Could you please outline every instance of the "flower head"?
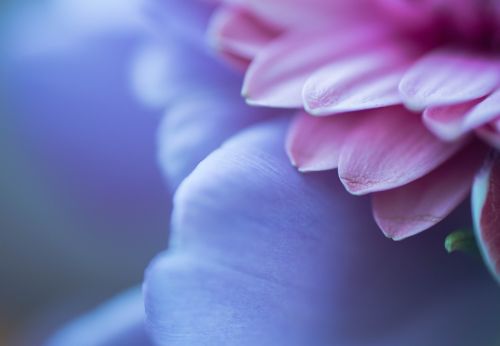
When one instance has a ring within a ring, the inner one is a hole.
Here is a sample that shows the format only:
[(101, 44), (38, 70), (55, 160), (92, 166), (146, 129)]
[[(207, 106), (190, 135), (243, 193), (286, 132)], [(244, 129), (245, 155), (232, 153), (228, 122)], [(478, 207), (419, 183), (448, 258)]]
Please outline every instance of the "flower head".
[[(372, 194), (374, 218), (387, 237), (399, 240), (426, 230), (443, 219), (467, 197), (475, 175), (481, 167), (490, 148), (500, 148), (500, 5), (494, 1), (466, 0), (459, 1), (433, 0), (410, 2), (401, 0), (353, 1), (275, 1), (223, 1), (212, 21), (211, 40), (222, 54), (246, 69), (242, 93), (249, 104), (272, 107), (300, 109), (288, 132), (286, 146), (291, 162), (304, 172), (338, 169), (339, 176), (347, 190), (354, 194)], [(497, 247), (487, 243), (484, 248), (487, 256), (499, 257)]]

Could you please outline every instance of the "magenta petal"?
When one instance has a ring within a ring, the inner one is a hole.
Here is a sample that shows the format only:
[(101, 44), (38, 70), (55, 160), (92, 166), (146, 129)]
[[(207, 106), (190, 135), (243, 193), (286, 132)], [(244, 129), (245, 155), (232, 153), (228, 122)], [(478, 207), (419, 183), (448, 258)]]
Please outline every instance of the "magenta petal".
[(466, 129), (472, 129), (484, 124), (500, 116), (500, 88), (493, 93), (487, 97), (469, 112), (464, 120), (464, 125)]
[(423, 120), (429, 130), (442, 139), (448, 141), (455, 141), (469, 131), (464, 127), (464, 120), (467, 114), (478, 102), (477, 100), (467, 102), (455, 105), (430, 107), (425, 110), (423, 114)]
[(483, 145), (477, 143), (468, 147), (434, 171), (415, 181), (398, 188), (373, 194), (373, 211), (375, 220), (386, 236), (396, 240), (400, 240), (416, 234), (433, 226), (442, 220), (458, 206), (466, 197), (470, 190), (473, 178), (483, 161), (487, 150)]
[(302, 108), (302, 90), (305, 82), (313, 72), (335, 59), (347, 56), (353, 52), (366, 49), (366, 45), (387, 36), (388, 29), (380, 25), (366, 24), (354, 29), (352, 22), (348, 29), (338, 23), (336, 27), (318, 29), (314, 31), (300, 32), (290, 32), (271, 43), (252, 62), (245, 77), (242, 93), (250, 104), (275, 107)]
[(400, 91), (406, 105), (411, 109), (422, 110), (431, 106), (446, 105), (468, 101), (484, 96), (491, 92), (500, 82), (500, 64), (495, 60), (479, 55), (459, 51), (439, 50), (429, 54), (416, 63), (407, 73), (402, 80), (400, 86)]
[(485, 261), (495, 278), (500, 282), (500, 179), (500, 159), (497, 153), (488, 158), (484, 167), (477, 175), (473, 185), (472, 198), (472, 209), (474, 221), (474, 228), (478, 242)]
[(419, 115), (412, 113), (401, 107), (393, 107), (366, 111), (371, 113), (349, 138), (345, 144), (339, 159), (339, 175), (347, 190), (354, 194), (365, 194), (371, 192), (387, 190), (404, 185), (425, 175), (440, 165), (460, 150), (466, 142), (466, 140), (449, 143), (442, 142), (430, 133), (424, 126)]
[(301, 171), (318, 171), (338, 168), (338, 161), (343, 144), (365, 115), (359, 114), (346, 114), (320, 118), (314, 117), (306, 113), (300, 112), (292, 123), (288, 132), (286, 147), (288, 155), (293, 164)]

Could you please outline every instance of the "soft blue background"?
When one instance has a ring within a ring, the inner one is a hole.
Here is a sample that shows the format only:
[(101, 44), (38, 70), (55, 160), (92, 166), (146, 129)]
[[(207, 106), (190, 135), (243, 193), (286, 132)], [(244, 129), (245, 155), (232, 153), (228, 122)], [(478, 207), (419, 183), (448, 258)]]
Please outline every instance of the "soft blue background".
[(157, 112), (144, 109), (132, 95), (128, 72), (140, 35), (131, 30), (97, 27), (74, 33), (65, 26), (58, 26), (57, 19), (44, 20), (48, 10), (46, 2), (16, 0), (0, 4), (0, 269), (0, 345), (3, 337), (29, 338), (44, 333), (60, 321), (96, 305), (124, 288), (141, 281), (144, 269), (151, 257), (165, 246), (169, 211), (168, 198), (156, 165), (155, 133), (158, 119)]

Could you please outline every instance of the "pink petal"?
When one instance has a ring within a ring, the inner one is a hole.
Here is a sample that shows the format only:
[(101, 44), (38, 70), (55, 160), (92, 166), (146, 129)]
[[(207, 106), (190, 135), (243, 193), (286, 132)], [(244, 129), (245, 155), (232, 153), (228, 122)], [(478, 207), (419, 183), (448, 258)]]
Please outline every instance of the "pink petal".
[(347, 55), (316, 71), (307, 81), (304, 86), (303, 93), (305, 107), (308, 112), (315, 115), (325, 115), (335, 113), (381, 107), (402, 103), (398, 88), (399, 82), (410, 65), (418, 56), (417, 51), (397, 42), (388, 41), (363, 50), (356, 50)]
[(390, 189), (404, 185), (421, 177), (433, 170), (447, 160), (462, 148), (466, 140), (457, 141), (452, 143), (442, 142), (430, 133), (424, 126), (419, 115), (412, 113), (401, 107), (389, 107), (369, 111), (371, 115), (365, 119), (348, 139), (344, 146), (339, 159), (339, 176), (348, 191), (354, 194), (363, 194)]
[(416, 63), (407, 73), (402, 80), (400, 86), (400, 91), (406, 105), (411, 109), (422, 110), (427, 107), (459, 103), (482, 97), (491, 92), (500, 83), (500, 64), (494, 59), (490, 59), (484, 56), (460, 51), (444, 50), (439, 50), (429, 54)]
[(294, 165), (301, 171), (319, 171), (338, 168), (338, 161), (342, 147), (348, 137), (359, 123), (363, 117), (368, 116), (361, 114), (346, 114), (320, 118), (314, 117), (301, 111), (296, 117), (292, 123), (289, 130), (286, 145), (287, 154)]
[(277, 31), (260, 22), (247, 11), (239, 7), (231, 6), (221, 6), (212, 17), (208, 31), (210, 40), (217, 50), (228, 55), (251, 61), (258, 52), (277, 35)]
[[(319, 25), (329, 24), (336, 20), (336, 14), (340, 13), (344, 16), (349, 15), (358, 15), (365, 14), (369, 6), (371, 6), (371, 1), (363, 0), (338, 1), (324, 0), (229, 0), (225, 0), (226, 3), (235, 4), (246, 7), (258, 16), (269, 23), (281, 28), (298, 28), (316, 27)], [(365, 11), (359, 11), (360, 6), (364, 7)]]
[(308, 77), (316, 70), (334, 60), (365, 49), (367, 45), (373, 45), (388, 35), (388, 30), (383, 25), (368, 24), (359, 26), (347, 25), (349, 28), (339, 25), (328, 30), (321, 30), (302, 32), (289, 32), (266, 47), (251, 64), (245, 76), (242, 93), (250, 104), (274, 107), (297, 108), (302, 108), (302, 88)]
[(500, 159), (496, 153), (487, 160), (485, 165), (475, 178), (472, 193), (472, 210), (474, 221), (474, 228), (479, 245), (485, 261), (496, 279), (500, 282), (500, 179)]
[(484, 124), (500, 116), (500, 89), (497, 89), (496, 91), (487, 97), (470, 111), (467, 115), (464, 121), (464, 125), (466, 129), (472, 129)]
[(453, 141), (459, 138), (469, 131), (469, 130), (464, 127), (464, 120), (467, 114), (474, 106), (478, 104), (478, 99), (464, 103), (456, 104), (457, 105), (441, 106), (426, 108), (423, 114), (423, 120), (428, 129), (443, 140), (449, 141)]
[(468, 195), (474, 176), (481, 165), (487, 152), (487, 148), (479, 143), (474, 143), (433, 171), (419, 179), (401, 187), (386, 191), (374, 193), (373, 198), (373, 211), (375, 220), (386, 236), (395, 240), (400, 240), (426, 230), (442, 220), (460, 204)]

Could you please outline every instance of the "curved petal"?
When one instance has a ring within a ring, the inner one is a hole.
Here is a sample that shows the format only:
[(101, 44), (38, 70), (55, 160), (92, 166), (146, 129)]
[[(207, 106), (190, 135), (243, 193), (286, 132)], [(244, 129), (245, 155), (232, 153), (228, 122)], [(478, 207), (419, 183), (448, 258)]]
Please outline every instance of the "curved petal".
[(488, 149), (484, 146), (477, 143), (471, 145), (432, 172), (417, 180), (398, 188), (373, 194), (373, 211), (375, 220), (386, 236), (396, 240), (400, 240), (412, 236), (429, 228), (441, 221), (455, 209), (467, 196), (470, 190), (474, 176), (485, 158)]
[(340, 155), (343, 146), (349, 137), (360, 123), (364, 117), (369, 116), (365, 114), (345, 114), (319, 118), (310, 115), (304, 112), (300, 112), (295, 118), (288, 131), (286, 143), (286, 147), (287, 153), (292, 163), (302, 172), (327, 170), (337, 168)]
[(472, 129), (485, 124), (490, 121), (496, 118), (500, 117), (500, 89), (498, 89), (475, 106), (466, 116), (464, 120), (464, 127), (467, 129)]
[(478, 104), (479, 100), (474, 100), (468, 102), (445, 106), (427, 107), (423, 113), (423, 120), (428, 129), (443, 140), (449, 141), (453, 141), (458, 139), (470, 130), (464, 127), (464, 120), (467, 114), (474, 106)]
[(242, 93), (249, 104), (275, 107), (302, 108), (302, 92), (303, 86), (309, 76), (315, 71), (335, 59), (346, 58), (375, 45), (388, 36), (389, 29), (383, 25), (367, 22), (360, 25), (356, 23), (338, 23), (332, 27), (298, 32), (294, 31), (288, 32), (271, 43), (253, 60), (245, 76)]
[[(254, 126), (233, 138), (202, 162), (184, 182), (176, 194), (173, 223), (173, 247), (170, 252), (154, 261), (147, 272), (145, 288), (148, 325), (156, 343), (164, 345), (354, 345), (422, 345), (419, 335), (426, 335), (426, 345), (465, 345), (472, 340), (485, 341), (497, 332), (499, 303), (496, 290), (477, 264), (468, 263), (457, 257), (448, 257), (442, 249), (441, 241), (433, 234), (396, 245), (379, 236), (369, 213), (368, 200), (347, 195), (332, 173), (301, 175), (291, 167), (281, 147), (287, 124), (280, 121)], [(460, 219), (443, 225), (446, 230), (468, 221)], [(456, 296), (450, 297), (450, 292), (461, 292)]]
[(230, 136), (253, 123), (269, 118), (271, 113), (258, 109), (253, 109), (244, 104), (242, 100), (236, 97), (230, 98), (218, 95), (205, 94), (201, 91), (196, 102), (178, 102), (169, 108), (160, 126), (158, 134), (159, 156), (161, 166), (171, 188), (175, 189), (180, 183), (196, 166), (202, 160), (212, 151), (216, 149)]
[(405, 103), (410, 109), (421, 110), (431, 106), (447, 105), (464, 102), (482, 97), (494, 90), (500, 82), (500, 64), (494, 59), (484, 56), (460, 51), (446, 50), (437, 50), (420, 59), (407, 73), (401, 81), (399, 88)]
[(339, 175), (347, 190), (355, 194), (365, 194), (371, 192), (387, 190), (404, 185), (421, 177), (430, 172), (451, 157), (461, 149), (467, 141), (465, 140), (448, 143), (443, 142), (436, 138), (424, 127), (418, 114), (412, 113), (401, 107), (392, 107), (366, 111), (369, 114), (352, 135), (347, 139), (339, 159)]
[(315, 71), (307, 80), (303, 88), (304, 106), (307, 112), (316, 115), (327, 115), (335, 113), (382, 107), (403, 103), (398, 88), (399, 82), (410, 65), (418, 56), (417, 51), (398, 42), (387, 41), (369, 48), (363, 47), (363, 51), (355, 51)]
[(484, 167), (478, 174), (474, 182), (472, 194), (472, 212), (474, 219), (474, 227), (477, 239), (484, 259), (494, 277), (500, 282), (500, 240), (499, 221), (500, 199), (500, 160), (497, 154), (493, 154), (487, 161)]
[(47, 346), (65, 346), (69, 345), (80, 346), (148, 346), (152, 344), (146, 333), (144, 322), (145, 315), (143, 298), (140, 288), (134, 288), (118, 296), (91, 312), (71, 322), (65, 327), (49, 339), (45, 344)]
[(313, 23), (315, 26), (329, 23), (336, 17), (336, 13), (342, 13), (347, 16), (346, 10), (354, 7), (362, 1), (349, 1), (353, 4), (347, 4), (343, 1), (333, 0), (334, 1), (316, 0), (276, 0), (272, 1), (264, 0), (224, 0), (225, 2), (246, 7), (251, 10), (257, 15), (277, 27), (286, 28), (308, 27)]
[(235, 57), (244, 61), (248, 64), (278, 33), (278, 31), (262, 23), (249, 12), (240, 7), (232, 6), (224, 6), (216, 10), (211, 19), (208, 30), (208, 34), (211, 42), (215, 49), (226, 56)]
[[(238, 76), (195, 47), (178, 40), (173, 40), (164, 46), (155, 43), (152, 47), (154, 55), (163, 68), (159, 71), (151, 71), (161, 75), (141, 83), (136, 79), (138, 87), (150, 85), (152, 95), (160, 95), (155, 87), (162, 86), (163, 102), (169, 105), (158, 132), (159, 152), (159, 159), (170, 186), (175, 189), (178, 185), (204, 157), (219, 146), (226, 138), (250, 124), (266, 119), (273, 115), (271, 111), (248, 107), (237, 91), (242, 79)], [(143, 64), (148, 69), (150, 65)]]

